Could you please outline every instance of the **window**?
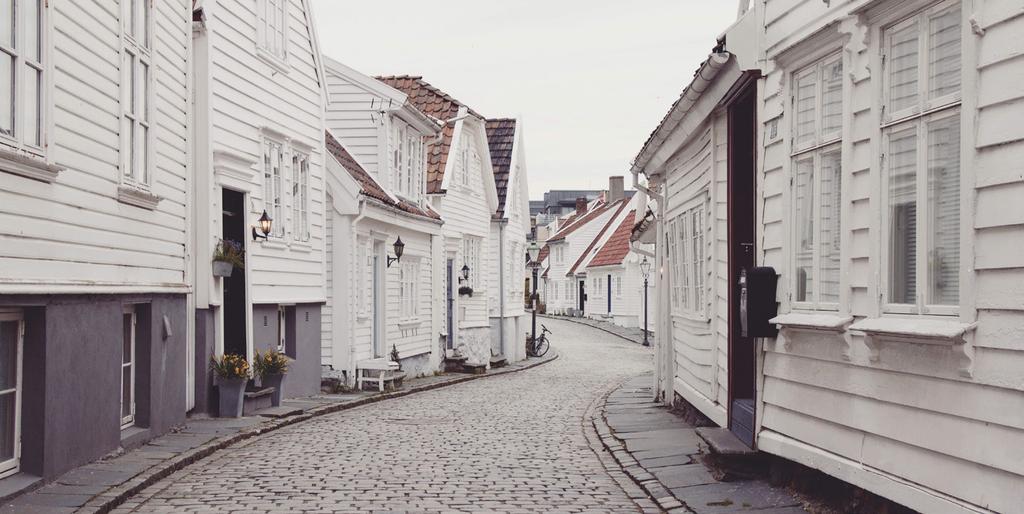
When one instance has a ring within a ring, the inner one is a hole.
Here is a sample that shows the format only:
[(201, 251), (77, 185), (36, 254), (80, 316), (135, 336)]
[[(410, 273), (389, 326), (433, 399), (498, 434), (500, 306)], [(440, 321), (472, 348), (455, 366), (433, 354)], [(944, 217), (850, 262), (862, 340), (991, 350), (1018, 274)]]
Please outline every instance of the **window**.
[(616, 289), (616, 296), (621, 298), (622, 294), (622, 278), (621, 276), (617, 276), (615, 277)]
[(794, 123), (792, 178), (793, 277), (793, 300), (797, 308), (837, 309), (839, 299), (841, 220), (841, 176), (842, 92), (843, 70), (841, 56), (831, 56), (795, 73), (793, 102), (796, 110), (796, 119)]
[(287, 346), (287, 337), (286, 333), (287, 323), (287, 308), (283, 305), (278, 305), (277, 312), (277, 320), (278, 318), (277, 327), (276, 348), (278, 352), (285, 353)]
[(292, 157), (293, 182), (292, 187), (292, 215), (293, 229), (292, 238), (296, 241), (308, 242), (310, 238), (309, 219), (310, 215), (309, 188), (309, 156), (301, 153), (295, 152)]
[(413, 259), (402, 263), (399, 270), (400, 276), (399, 280), (400, 290), (399, 294), (401, 318), (407, 320), (414, 319), (419, 316), (419, 278), (420, 264), (418, 260)]
[(44, 7), (43, 0), (2, 0), (0, 4), (0, 142), (39, 154), (43, 149), (44, 111), (43, 22)]
[(883, 290), (887, 311), (904, 313), (955, 314), (959, 301), (960, 253), (960, 160), (961, 126), (960, 106), (962, 13), (959, 3), (942, 2), (884, 30), (885, 112), (882, 128), (884, 139), (883, 171), (885, 252), (886, 281)]
[(356, 265), (362, 267), (361, 271), (356, 274), (356, 290), (357, 312), (360, 317), (364, 317), (368, 314), (369, 298), (368, 292), (370, 285), (370, 277), (372, 277), (372, 258), (368, 251), (368, 243), (366, 239), (361, 237), (357, 239)]
[(425, 157), (423, 142), (419, 133), (400, 119), (392, 118), (392, 163), (392, 183), (395, 189), (401, 196), (414, 202), (419, 202), (421, 195)]
[(275, 64), (282, 64), (287, 58), (288, 0), (257, 0), (257, 36), (259, 53), (264, 57), (279, 61)]
[(122, 429), (133, 425), (135, 420), (135, 381), (136, 369), (135, 365), (136, 349), (136, 324), (137, 320), (134, 306), (126, 306), (123, 312), (122, 327), (123, 338), (122, 342), (120, 416)]
[(480, 238), (476, 237), (468, 236), (463, 240), (463, 264), (468, 267), (470, 271), (469, 278), (467, 285), (475, 290), (480, 283), (479, 281), (482, 271), (480, 267)]
[(283, 194), (282, 177), (282, 169), (284, 161), (284, 151), (282, 143), (269, 139), (264, 139), (264, 208), (273, 221), (271, 237), (284, 238), (284, 226), (282, 214), (283, 210), (282, 199)]
[(463, 186), (470, 186), (470, 172), (471, 164), (470, 147), (469, 143), (464, 141), (462, 147), (460, 156), (462, 173), (461, 174), (461, 182)]
[(152, 134), (150, 128), (151, 69), (150, 0), (126, 0), (122, 3), (121, 102), (121, 160), (122, 180), (126, 185), (146, 189), (151, 182), (151, 148)]
[(708, 204), (708, 195), (706, 191), (699, 194), (686, 204), (682, 213), (668, 223), (667, 243), (668, 251), (667, 259), (671, 274), (671, 304), (674, 312), (679, 313), (686, 312), (704, 318), (706, 314), (705, 290), (706, 286), (705, 268), (706, 252), (706, 223)]
[(0, 311), (0, 478), (17, 472), (20, 464), (21, 386), (21, 377), (22, 365), (21, 360), (24, 332), (24, 325), (20, 312)]

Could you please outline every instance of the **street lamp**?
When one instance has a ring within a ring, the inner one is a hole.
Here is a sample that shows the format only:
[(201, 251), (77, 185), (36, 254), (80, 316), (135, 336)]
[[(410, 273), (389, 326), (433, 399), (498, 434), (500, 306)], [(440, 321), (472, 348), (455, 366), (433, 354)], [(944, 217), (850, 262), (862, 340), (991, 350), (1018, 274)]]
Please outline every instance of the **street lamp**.
[(404, 252), (405, 245), (399, 236), (393, 246), (395, 257), (387, 256), (387, 260), (386, 264), (389, 269), (393, 262), (399, 262)]
[(259, 230), (262, 234), (257, 232), (257, 226), (252, 226), (252, 236), (254, 241), (261, 239), (267, 240), (272, 228), (272, 219), (265, 209), (259, 219), (257, 219)]
[(538, 304), (537, 306), (538, 296), (537, 292), (538, 272), (540, 266), (539, 257), (541, 249), (536, 241), (532, 241), (527, 250), (527, 255), (529, 259), (529, 265), (532, 270), (532, 293), (531, 297), (532, 313), (532, 327), (531, 342), (536, 340), (536, 329), (537, 323), (536, 319)]
[(648, 281), (651, 268), (651, 264), (645, 256), (639, 266), (644, 280), (644, 318), (643, 341), (643, 346), (650, 346), (648, 335)]

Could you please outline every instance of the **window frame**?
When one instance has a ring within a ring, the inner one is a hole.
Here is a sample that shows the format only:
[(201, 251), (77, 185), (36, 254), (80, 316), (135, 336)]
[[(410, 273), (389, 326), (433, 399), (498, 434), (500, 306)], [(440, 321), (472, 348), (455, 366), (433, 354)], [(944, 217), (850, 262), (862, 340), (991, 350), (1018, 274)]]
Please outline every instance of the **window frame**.
[(402, 322), (413, 321), (420, 319), (419, 305), (421, 260), (419, 258), (409, 257), (400, 264), (399, 269), (399, 317)]
[[(131, 304), (123, 306), (122, 315), (122, 324), (126, 321), (126, 317), (130, 319), (130, 357), (125, 361), (124, 349), (125, 345), (123, 340), (119, 375), (121, 379), (119, 410), (121, 431), (127, 429), (135, 425), (137, 401), (136, 392), (138, 329), (136, 305)], [(125, 390), (124, 375), (126, 367), (130, 370), (128, 387), (131, 392), (129, 414), (124, 416), (125, 404), (124, 392)]]
[[(708, 189), (703, 189), (683, 203), (681, 207), (668, 223), (669, 229), (666, 233), (668, 250), (667, 261), (672, 274), (671, 301), (671, 313), (676, 316), (681, 316), (702, 321), (708, 321), (707, 270), (710, 197)], [(696, 247), (702, 249), (699, 256), (695, 251)]]
[(13, 447), (12, 458), (6, 461), (0, 462), (0, 479), (18, 473), (20, 469), (21, 445), (21, 420), (23, 381), (23, 356), (25, 329), (25, 322), (21, 310), (5, 310), (0, 307), (0, 322), (12, 322), (16, 323), (15, 362), (14, 414)]
[[(283, 140), (265, 135), (261, 143), (263, 162), (263, 207), (272, 220), (272, 229), (268, 237), (283, 242), (286, 236), (284, 213), (285, 209), (285, 200), (284, 167), (286, 162), (285, 151), (288, 145)], [(279, 160), (276, 176), (272, 171), (273, 147), (279, 148), (277, 156)], [(274, 198), (276, 190), (277, 194), (276, 205)]]
[(311, 238), (310, 219), (311, 215), (309, 182), (310, 178), (310, 153), (292, 149), (291, 153), (292, 181), (291, 209), (292, 213), (292, 242), (308, 243)]
[[(879, 22), (881, 76), (879, 101), (882, 114), (879, 127), (881, 146), (881, 171), (879, 175), (880, 204), (879, 223), (879, 267), (878, 296), (882, 314), (950, 317), (959, 316), (967, 300), (964, 293), (967, 282), (962, 271), (968, 250), (968, 236), (963, 229), (965, 220), (971, 216), (968, 202), (964, 201), (964, 184), (969, 182), (968, 169), (965, 165), (964, 141), (967, 118), (963, 104), (963, 91), (968, 81), (964, 62), (967, 56), (968, 39), (963, 37), (967, 12), (961, 0), (943, 0), (916, 10), (890, 23)], [(928, 128), (931, 123), (958, 116), (960, 140), (957, 146), (960, 168), (958, 189), (960, 193), (959, 230), (958, 298), (955, 306), (928, 303), (930, 272), (928, 250), (932, 229), (928, 211), (928, 185), (929, 175)], [(913, 129), (915, 137), (915, 243), (914, 247), (915, 295), (912, 303), (895, 303), (890, 301), (891, 270), (892, 260), (890, 247), (892, 232), (889, 214), (891, 196), (888, 185), (891, 177), (891, 157), (889, 153), (892, 136)], [(930, 99), (930, 21), (953, 9), (958, 9), (960, 16), (958, 23), (961, 32), (960, 47), (960, 83), (956, 92)], [(892, 112), (891, 101), (890, 53), (892, 33), (916, 23), (918, 25), (917, 86), (918, 101), (912, 106)]]
[(481, 282), (479, 278), (481, 274), (480, 264), (481, 260), (481, 244), (482, 238), (477, 236), (465, 236), (463, 240), (463, 264), (470, 269), (469, 278), (466, 285), (471, 288), (476, 292)]
[[(121, 2), (120, 39), (120, 66), (119, 131), (120, 147), (119, 168), (121, 185), (134, 189), (149, 192), (154, 182), (154, 127), (152, 122), (153, 104), (153, 33), (154, 25), (153, 6), (150, 0), (126, 0)], [(141, 27), (128, 27), (135, 21), (133, 15), (135, 5), (143, 5), (144, 18), (142, 30), (146, 32), (140, 41), (133, 32)], [(138, 74), (143, 67), (146, 71), (144, 80), (138, 80)], [(137, 141), (144, 142), (145, 146), (140, 155)], [(136, 138), (142, 128), (145, 132), (145, 138)], [(141, 165), (137, 164), (141, 154), (145, 162)], [(144, 104), (140, 113), (137, 108), (140, 102)], [(140, 95), (139, 88), (144, 88)]]
[[(50, 77), (52, 69), (49, 48), (49, 4), (43, 0), (13, 0), (12, 35), (14, 42), (0, 42), (0, 56), (11, 59), (12, 70), (10, 103), (12, 120), (12, 134), (0, 133), (0, 148), (28, 156), (45, 162), (48, 154), (51, 113), (50, 103), (51, 91)], [(24, 68), (33, 68), (38, 74), (36, 110), (38, 143), (32, 142), (25, 137), (25, 127), (21, 124), (30, 108), (24, 100), (23, 93), (26, 76)], [(25, 4), (37, 1), (39, 15), (36, 40), (38, 59), (34, 60), (29, 58), (29, 53), (22, 49), (28, 45), (21, 39), (25, 35), (24, 22), (18, 23)]]
[(277, 337), (276, 350), (280, 353), (286, 353), (287, 347), (287, 306), (283, 304), (279, 304), (277, 307)]
[[(280, 72), (287, 73), (289, 69), (289, 49), (288, 40), (290, 4), (290, 0), (257, 0), (256, 7), (256, 50), (258, 56)], [(271, 27), (271, 22), (266, 16), (271, 4), (278, 2), (277, 14), (281, 17), (282, 25), (278, 27)], [(281, 47), (279, 53), (271, 47), (268, 33), (272, 28), (275, 33), (279, 31)]]

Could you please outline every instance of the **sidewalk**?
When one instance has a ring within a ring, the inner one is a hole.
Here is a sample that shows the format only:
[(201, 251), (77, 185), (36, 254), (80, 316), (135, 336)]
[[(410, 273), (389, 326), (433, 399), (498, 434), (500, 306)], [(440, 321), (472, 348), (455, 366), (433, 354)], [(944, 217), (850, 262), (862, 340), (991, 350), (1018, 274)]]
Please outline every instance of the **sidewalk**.
[(633, 480), (638, 483), (663, 510), (673, 513), (715, 514), (745, 512), (760, 514), (805, 514), (800, 501), (784, 488), (773, 486), (762, 480), (747, 480), (724, 482), (715, 479), (713, 470), (702, 463), (702, 446), (706, 446), (694, 428), (659, 404), (652, 400), (650, 375), (644, 375), (630, 380), (608, 396), (602, 414), (594, 419), (594, 425), (605, 447)]
[[(538, 318), (554, 319), (577, 323), (589, 326), (617, 336), (637, 344), (642, 344), (643, 340), (643, 330), (640, 328), (628, 328), (619, 326), (609, 322), (580, 317), (558, 316), (543, 314), (538, 314)], [(650, 331), (648, 336), (651, 344), (653, 345), (653, 331)]]
[(139, 448), (93, 462), (70, 471), (38, 489), (4, 501), (0, 505), (0, 514), (17, 513), (36, 513), (59, 514), (75, 512), (103, 513), (122, 503), (128, 498), (172, 473), (235, 443), (308, 419), (376, 402), (473, 380), (525, 370), (552, 361), (558, 357), (555, 351), (540, 359), (532, 358), (479, 375), (447, 374), (406, 380), (401, 390), (390, 392), (356, 392), (349, 394), (325, 395), (283, 401), (281, 408), (267, 409), (254, 416), (238, 418), (190, 418), (183, 427), (171, 433), (152, 440)]

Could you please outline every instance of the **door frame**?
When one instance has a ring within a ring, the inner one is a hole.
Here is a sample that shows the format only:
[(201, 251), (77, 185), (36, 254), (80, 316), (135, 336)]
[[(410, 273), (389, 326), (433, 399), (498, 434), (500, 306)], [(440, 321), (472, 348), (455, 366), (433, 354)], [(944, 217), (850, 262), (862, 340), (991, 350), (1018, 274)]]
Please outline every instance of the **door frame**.
[[(254, 243), (245, 230), (253, 226), (251, 220), (253, 215), (247, 206), (251, 205), (251, 196), (249, 191), (237, 188), (220, 185), (220, 192), (218, 205), (220, 206), (220, 238), (224, 239), (223, 204), (223, 195), (225, 190), (242, 195), (242, 242), (246, 256), (251, 256), (254, 248)], [(251, 260), (247, 257), (244, 261), (244, 291), (245, 335), (246, 359), (251, 362), (254, 355), (253, 328), (252, 276), (253, 270)], [(219, 298), (219, 305), (214, 306), (216, 313), (215, 325), (214, 350), (214, 355), (223, 355), (225, 350), (224, 330), (225, 326), (224, 313), (226, 306), (224, 291), (224, 282), (225, 278), (221, 278), (216, 285)]]
[[(131, 321), (130, 334), (130, 349), (131, 355), (130, 360), (127, 364), (124, 359), (124, 343), (122, 340), (122, 355), (120, 361), (120, 374), (121, 384), (119, 409), (120, 419), (120, 428), (123, 430), (134, 426), (136, 418), (136, 407), (137, 403), (136, 392), (136, 381), (138, 361), (137, 360), (137, 343), (138, 339), (137, 330), (137, 312), (135, 304), (124, 304), (122, 311), (122, 323), (125, 316), (130, 316)], [(125, 399), (124, 396), (124, 369), (126, 365), (130, 367), (130, 394), (131, 392), (129, 415), (123, 416)]]
[(0, 322), (16, 322), (15, 361), (14, 416), (13, 443), (13, 458), (0, 463), (0, 479), (18, 473), (20, 469), (21, 445), (21, 413), (23, 361), (24, 359), (23, 352), (25, 329), (25, 322), (22, 310), (8, 310), (0, 309)]
[(447, 331), (446, 350), (453, 350), (455, 347), (456, 323), (455, 316), (455, 304), (456, 298), (454, 292), (455, 277), (454, 273), (455, 259), (454, 255), (450, 254), (446, 256), (446, 283), (446, 317)]
[[(757, 143), (757, 85), (760, 74), (756, 72), (746, 72), (736, 83), (723, 101), (727, 118), (728, 172), (727, 186), (728, 264), (728, 378), (727, 429), (733, 431), (734, 401), (745, 397), (735, 395), (739, 389), (751, 391), (754, 408), (752, 425), (756, 425), (757, 413), (757, 353), (754, 338), (742, 337), (740, 326), (738, 285), (741, 269), (756, 266), (757, 212), (757, 164), (758, 160)], [(737, 118), (745, 119), (750, 116), (748, 159), (741, 163), (750, 167), (749, 176), (739, 176), (742, 171), (736, 157), (741, 150), (736, 142), (740, 138)], [(743, 207), (737, 204), (744, 194), (749, 195), (749, 202), (745, 207), (750, 212), (741, 221), (737, 215)], [(736, 241), (743, 234), (740, 230), (749, 230), (750, 243)], [(751, 448), (756, 448), (756, 426), (751, 426), (752, 438), (749, 444)], [(749, 249), (749, 258), (744, 258), (741, 246)], [(748, 102), (749, 113), (740, 112)], [(749, 186), (749, 191), (741, 191), (739, 186)]]
[(385, 324), (386, 312), (386, 274), (383, 266), (384, 244), (383, 240), (374, 238), (372, 249), (371, 297), (372, 307), (372, 346), (374, 359), (384, 357), (386, 353), (386, 338)]

